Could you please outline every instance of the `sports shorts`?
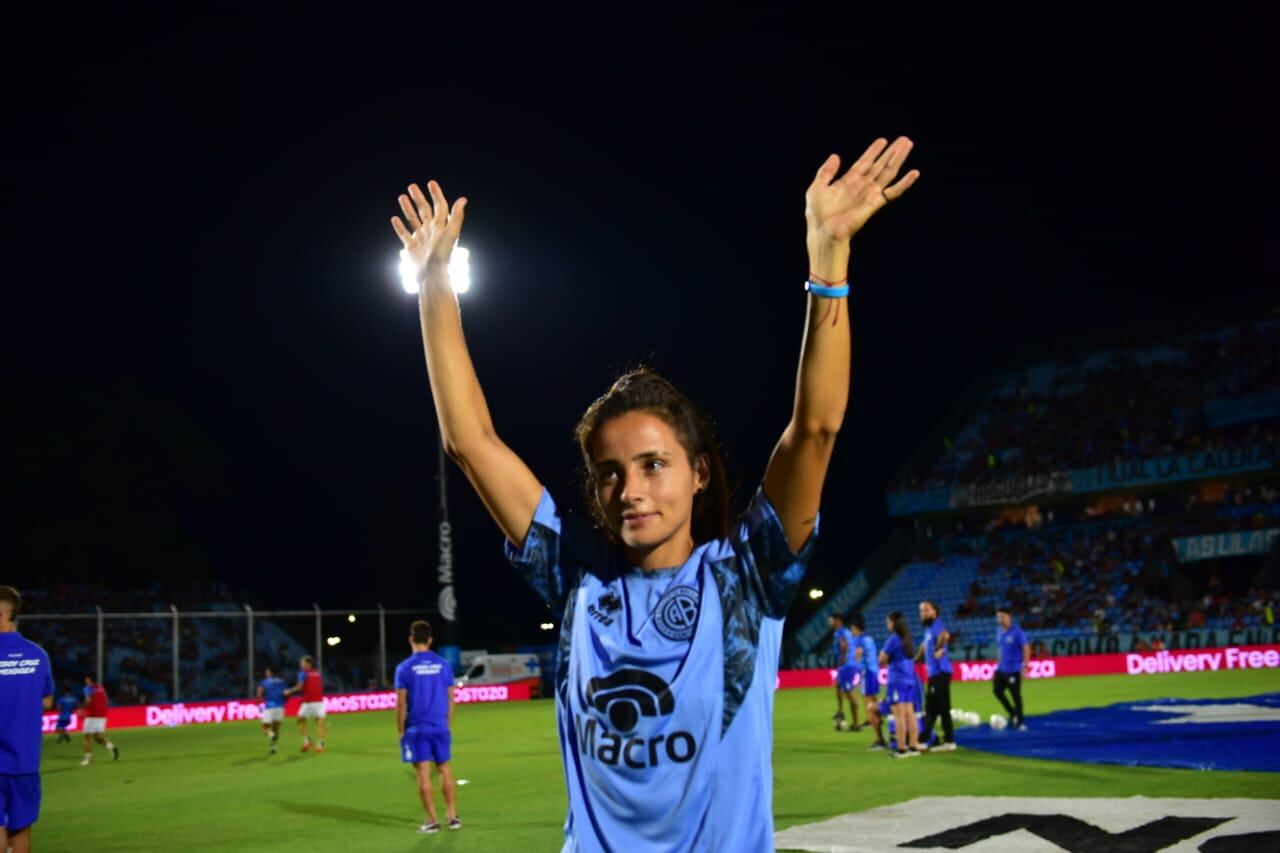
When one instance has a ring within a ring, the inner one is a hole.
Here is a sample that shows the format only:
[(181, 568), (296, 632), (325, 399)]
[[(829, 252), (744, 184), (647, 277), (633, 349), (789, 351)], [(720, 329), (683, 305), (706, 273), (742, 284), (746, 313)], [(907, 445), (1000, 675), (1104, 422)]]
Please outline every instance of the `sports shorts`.
[(860, 692), (867, 697), (874, 697), (878, 695), (880, 687), (878, 673), (873, 670), (867, 670), (863, 672), (860, 688)]
[(42, 795), (40, 773), (10, 775), (0, 774), (0, 824), (10, 833), (17, 833), (36, 822), (38, 818)]
[(402, 762), (414, 764), (425, 761), (434, 762), (438, 764), (448, 762), (451, 757), (451, 732), (446, 730), (408, 731), (401, 739)]
[(887, 700), (891, 706), (902, 703), (908, 703), (914, 706), (920, 702), (918, 685), (914, 682), (890, 682), (887, 688)]
[(325, 705), (323, 701), (315, 702), (304, 702), (300, 705), (297, 717), (300, 719), (323, 719), (326, 715)]

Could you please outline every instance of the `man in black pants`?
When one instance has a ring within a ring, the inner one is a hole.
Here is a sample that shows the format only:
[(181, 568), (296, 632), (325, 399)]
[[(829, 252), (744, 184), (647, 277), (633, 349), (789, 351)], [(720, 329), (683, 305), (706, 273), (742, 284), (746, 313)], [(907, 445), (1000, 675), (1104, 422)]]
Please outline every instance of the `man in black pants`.
[[(1012, 728), (1025, 729), (1021, 691), (1021, 684), (1029, 667), (1030, 645), (1021, 628), (1012, 621), (1011, 613), (1008, 607), (1001, 607), (996, 614), (999, 627), (997, 634), (998, 662), (994, 679), (994, 694), (1009, 714), (1009, 723)], [(1012, 696), (1012, 703), (1005, 697), (1006, 691)]]
[(942, 738), (938, 744), (930, 748), (931, 753), (955, 750), (953, 722), (951, 714), (950, 686), (952, 675), (952, 665), (949, 657), (948, 646), (950, 635), (939, 615), (935, 604), (930, 601), (922, 601), (919, 606), (920, 620), (925, 629), (923, 640), (917, 653), (917, 659), (923, 656), (928, 677), (925, 701), (925, 722), (922, 743), (927, 744), (932, 734), (934, 724), (940, 717), (942, 722)]

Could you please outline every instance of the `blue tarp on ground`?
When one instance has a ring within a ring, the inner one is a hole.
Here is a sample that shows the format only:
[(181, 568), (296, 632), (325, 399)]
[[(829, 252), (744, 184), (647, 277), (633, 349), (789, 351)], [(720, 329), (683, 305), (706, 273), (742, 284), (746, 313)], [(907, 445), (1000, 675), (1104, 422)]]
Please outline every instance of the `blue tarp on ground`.
[(1120, 703), (1106, 707), (1063, 710), (1028, 718), (1026, 731), (996, 730), (987, 725), (957, 730), (957, 742), (964, 747), (1021, 757), (1109, 764), (1219, 770), (1280, 771), (1280, 692), (1244, 698), (1187, 700), (1167, 699)]

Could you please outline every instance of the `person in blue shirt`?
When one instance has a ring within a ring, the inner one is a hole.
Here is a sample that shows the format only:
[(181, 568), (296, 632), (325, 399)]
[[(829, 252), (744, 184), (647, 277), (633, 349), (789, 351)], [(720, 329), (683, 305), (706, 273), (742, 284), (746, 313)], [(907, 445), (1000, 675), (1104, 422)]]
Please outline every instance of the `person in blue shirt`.
[[(833, 661), (836, 672), (835, 688), (837, 705), (837, 710), (833, 720), (836, 731), (849, 730), (856, 731), (859, 727), (856, 701), (854, 695), (855, 686), (860, 679), (860, 669), (855, 663), (855, 656), (853, 635), (845, 625), (842, 615), (833, 613), (828, 617), (829, 625), (833, 632)], [(846, 700), (850, 711), (850, 721), (846, 726), (843, 707)]]
[(447, 827), (453, 831), (463, 827), (457, 813), (457, 787), (451, 763), (454, 675), (448, 662), (430, 650), (433, 639), (432, 627), (424, 619), (411, 623), (409, 641), (413, 654), (396, 667), (394, 681), (397, 697), (397, 727), (400, 738), (402, 761), (414, 765), (420, 798), (426, 813), (426, 820), (418, 830), (427, 834), (437, 833), (440, 828), (431, 780), (431, 768), (434, 763), (439, 773), (446, 807)]
[(861, 613), (854, 613), (850, 619), (851, 631), (854, 637), (854, 651), (855, 665), (861, 669), (861, 676), (859, 688), (864, 700), (868, 724), (875, 733), (875, 739), (868, 748), (872, 750), (889, 748), (883, 733), (883, 720), (879, 710), (879, 662), (875, 641), (865, 629), (865, 619)]
[(925, 629), (922, 643), (917, 653), (917, 658), (922, 658), (926, 664), (927, 684), (924, 704), (925, 714), (923, 740), (926, 745), (930, 742), (934, 725), (940, 718), (942, 723), (942, 737), (938, 744), (928, 747), (932, 751), (942, 752), (955, 750), (953, 721), (951, 717), (950, 688), (953, 670), (948, 647), (950, 636), (934, 602), (926, 600), (919, 604), (921, 624)]
[(993, 693), (1009, 715), (1009, 724), (1012, 728), (1025, 729), (1021, 684), (1027, 673), (1031, 653), (1029, 643), (1022, 629), (1013, 622), (1009, 608), (1001, 607), (997, 612), (998, 631), (997, 636), (998, 660), (993, 683)]
[(284, 718), (286, 701), (285, 693), (287, 686), (284, 680), (278, 676), (271, 667), (264, 667), (264, 677), (257, 687), (257, 700), (263, 703), (261, 718), (262, 728), (269, 741), (271, 754), (277, 753), (280, 727)]
[(41, 801), (40, 758), (44, 711), (52, 708), (55, 689), (49, 658), (44, 650), (18, 633), (16, 622), (23, 600), (14, 587), (0, 586), (0, 851), (11, 850), (15, 853), (30, 851), (32, 827), (38, 818)]
[(887, 667), (886, 694), (893, 718), (896, 749), (892, 754), (896, 758), (911, 757), (920, 754), (919, 735), (919, 724), (915, 709), (919, 701), (919, 687), (913, 659), (916, 651), (904, 614), (895, 610), (887, 616), (886, 623), (890, 633), (880, 653), (880, 662)]
[[(430, 384), (444, 448), (461, 468), (507, 539), (507, 554), (516, 569), (559, 618), (560, 638), (555, 678), (556, 718), (570, 805), (564, 828), (564, 850), (772, 850), (772, 745), (773, 697), (784, 617), (803, 578), (817, 532), (821, 494), (849, 396), (851, 319), (847, 301), (850, 240), (875, 213), (907, 191), (920, 174), (914, 169), (897, 179), (913, 143), (901, 138), (875, 141), (842, 175), (835, 154), (822, 163), (805, 193), (809, 265), (806, 320), (792, 411), (746, 513), (730, 524), (729, 483), (707, 416), (671, 383), (647, 368), (626, 373), (587, 409), (574, 432), (582, 459), (589, 524), (580, 523), (499, 436), (467, 349), (448, 264), (468, 206), (464, 197), (450, 206), (437, 182), (410, 186), (392, 222), (419, 288), (419, 311)], [(656, 285), (623, 298), (615, 315), (594, 317), (573, 357), (599, 360), (610, 328), (671, 325), (680, 315), (679, 292)], [(567, 347), (566, 339), (537, 342), (549, 321), (530, 318), (529, 350), (545, 358)], [(539, 383), (554, 385), (555, 364), (532, 365), (516, 356), (509, 367)], [(741, 364), (716, 374), (753, 398), (761, 393)], [(718, 348), (742, 351), (742, 329), (721, 330)], [(713, 318), (697, 322), (698, 335), (717, 332)]]
[(72, 715), (81, 706), (81, 700), (77, 697), (72, 689), (68, 687), (57, 701), (58, 718), (56, 723), (57, 743), (70, 742), (71, 738), (67, 731), (72, 722)]

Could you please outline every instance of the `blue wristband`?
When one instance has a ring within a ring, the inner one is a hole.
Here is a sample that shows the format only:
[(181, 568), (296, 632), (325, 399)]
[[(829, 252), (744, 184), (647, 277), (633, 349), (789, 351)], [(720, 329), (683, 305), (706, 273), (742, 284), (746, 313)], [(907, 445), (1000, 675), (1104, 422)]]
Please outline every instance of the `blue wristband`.
[(828, 286), (816, 283), (811, 280), (806, 280), (805, 285), (805, 289), (809, 292), (821, 297), (830, 298), (844, 298), (848, 296), (850, 288), (847, 283), (839, 286)]

